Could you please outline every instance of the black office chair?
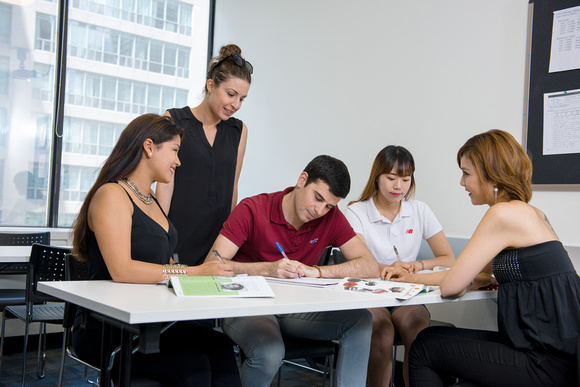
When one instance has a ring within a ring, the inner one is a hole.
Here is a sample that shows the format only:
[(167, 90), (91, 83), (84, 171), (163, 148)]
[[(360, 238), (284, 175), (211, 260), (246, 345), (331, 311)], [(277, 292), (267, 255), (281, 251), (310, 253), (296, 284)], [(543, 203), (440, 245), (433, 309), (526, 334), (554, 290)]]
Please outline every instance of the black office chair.
[[(330, 380), (330, 386), (334, 386), (334, 360), (338, 345), (330, 340), (318, 340), (283, 336), (285, 350), (285, 354), (282, 365), (278, 371), (277, 386), (281, 386), (282, 371), (284, 364), (288, 364), (294, 366), (310, 371), (318, 373), (322, 375), (322, 387), (324, 387), (327, 375)], [(240, 356), (241, 364), (245, 361), (246, 357), (242, 349), (238, 347)], [(324, 368), (321, 370), (316, 361), (319, 358), (324, 358)], [(305, 365), (292, 360), (305, 359), (309, 365)]]
[[(82, 360), (77, 356), (72, 345), (72, 328), (74, 323), (77, 306), (69, 302), (65, 302), (63, 318), (63, 325), (64, 331), (58, 381), (57, 387), (62, 386), (64, 375), (64, 371), (65, 361), (67, 357), (75, 361), (84, 365), (84, 378), (87, 383), (95, 385), (101, 385), (101, 369)], [(75, 258), (73, 254), (67, 254), (65, 258), (65, 280), (70, 281), (88, 280), (89, 276), (88, 261), (80, 261)], [(132, 376), (131, 385), (139, 387), (160, 387), (161, 383), (143, 376)], [(120, 352), (120, 347), (116, 347), (108, 356), (109, 360), (106, 372), (111, 375), (116, 355)], [(89, 379), (88, 374), (89, 369), (96, 371), (100, 375), (94, 380)], [(173, 324), (167, 324), (161, 331), (162, 333)], [(133, 342), (137, 341), (138, 336), (133, 336)], [(134, 353), (140, 348), (137, 346), (133, 350)]]
[[(30, 323), (37, 322), (41, 323), (37, 363), (37, 378), (43, 378), (44, 374), (46, 339), (46, 323), (62, 324), (64, 309), (64, 303), (46, 303), (60, 300), (37, 291), (37, 285), (39, 281), (59, 281), (64, 280), (65, 266), (65, 255), (71, 252), (69, 248), (44, 245), (36, 243), (32, 245), (27, 278), (25, 305), (6, 306), (2, 315), (2, 330), (0, 336), (0, 353), (4, 344), (5, 320), (11, 317), (17, 318), (25, 323), (21, 385), (24, 386), (26, 373), (26, 360), (29, 330)], [(0, 373), (3, 360), (0, 356)]]
[[(41, 233), (0, 233), (0, 246), (31, 246), (33, 243), (50, 244), (50, 232), (43, 232)], [(0, 291), (0, 312), (8, 305), (24, 305), (26, 296), (26, 289), (12, 289), (2, 288)], [(4, 262), (0, 264), (0, 276), (9, 275), (26, 275), (28, 272), (28, 262)]]
[[(326, 377), (329, 376), (329, 386), (332, 387), (334, 384), (334, 370), (335, 356), (338, 349), (338, 344), (330, 340), (319, 340), (299, 338), (294, 338), (283, 336), (285, 348), (285, 355), (282, 363), (288, 364), (302, 368), (322, 375), (322, 387), (325, 386)], [(280, 367), (278, 374), (278, 387), (280, 387), (283, 367)], [(320, 369), (316, 360), (321, 358), (324, 359), (323, 370)], [(292, 361), (298, 359), (305, 359), (309, 366)]]
[[(332, 387), (334, 382), (334, 361), (336, 353), (338, 349), (338, 344), (330, 340), (321, 340), (298, 338), (283, 336), (285, 348), (285, 355), (283, 360), (283, 364), (288, 364), (321, 374), (322, 376), (322, 386), (325, 386), (326, 377), (328, 376), (330, 380), (330, 386)], [(327, 246), (319, 260), (319, 265), (325, 265), (329, 262), (332, 252), (332, 246)], [(324, 366), (322, 371), (318, 365), (317, 359), (324, 359)], [(281, 386), (281, 381), (282, 367), (278, 371), (278, 386)], [(308, 366), (293, 361), (291, 360), (304, 359), (308, 364)]]
[[(94, 380), (90, 380), (88, 376), (88, 368), (100, 373), (100, 369), (88, 363), (81, 360), (76, 354), (72, 346), (72, 329), (74, 322), (77, 306), (65, 301), (63, 316), (63, 326), (64, 330), (63, 335), (62, 351), (61, 355), (58, 382), (58, 387), (62, 386), (64, 371), (65, 360), (67, 357), (84, 365), (84, 380), (89, 384), (99, 385), (99, 379)], [(88, 261), (79, 261), (71, 254), (67, 254), (65, 258), (65, 280), (70, 281), (85, 280), (89, 280)]]

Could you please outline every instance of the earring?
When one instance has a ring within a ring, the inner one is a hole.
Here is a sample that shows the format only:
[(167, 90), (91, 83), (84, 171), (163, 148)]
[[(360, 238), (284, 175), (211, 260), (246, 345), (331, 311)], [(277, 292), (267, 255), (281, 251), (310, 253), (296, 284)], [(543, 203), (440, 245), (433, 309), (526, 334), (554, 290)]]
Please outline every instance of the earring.
[[(149, 157), (152, 157), (152, 152), (150, 152), (149, 155)], [(497, 190), (497, 189), (496, 188), (496, 190)]]
[(498, 188), (496, 187), (494, 188), (495, 196), (495, 200), (497, 200)]

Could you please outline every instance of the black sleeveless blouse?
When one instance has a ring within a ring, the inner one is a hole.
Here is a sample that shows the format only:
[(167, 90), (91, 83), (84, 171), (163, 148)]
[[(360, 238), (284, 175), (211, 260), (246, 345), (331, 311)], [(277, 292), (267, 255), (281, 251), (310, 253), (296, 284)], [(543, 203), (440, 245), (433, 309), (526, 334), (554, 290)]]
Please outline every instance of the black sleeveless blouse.
[(175, 122), (186, 131), (178, 154), (182, 165), (176, 170), (174, 190), (168, 216), (178, 231), (179, 239), (176, 251), (179, 255), (179, 262), (188, 265), (199, 265), (203, 262), (231, 210), (233, 191), (239, 144), (243, 127), (243, 122), (233, 117), (225, 121), (219, 122), (213, 146), (210, 145), (203, 129), (203, 125), (192, 113), (190, 107), (167, 110)]
[[(133, 205), (131, 236), (131, 255), (133, 260), (141, 261), (158, 264), (168, 264), (177, 243), (177, 231), (169, 220), (169, 232), (166, 232), (164, 228), (143, 212), (135, 203), (127, 192), (126, 192)], [(88, 251), (87, 251), (89, 266), (89, 275), (91, 280), (112, 280), (99, 248), (94, 232), (89, 229)], [(156, 199), (154, 198), (156, 205), (160, 206)]]
[(526, 350), (535, 350), (551, 352), (556, 351), (572, 355), (576, 353), (576, 340), (580, 333), (580, 280), (561, 241), (550, 241), (523, 248), (504, 250), (493, 259), (492, 270), (499, 284), (498, 295), (498, 330), (516, 348)]

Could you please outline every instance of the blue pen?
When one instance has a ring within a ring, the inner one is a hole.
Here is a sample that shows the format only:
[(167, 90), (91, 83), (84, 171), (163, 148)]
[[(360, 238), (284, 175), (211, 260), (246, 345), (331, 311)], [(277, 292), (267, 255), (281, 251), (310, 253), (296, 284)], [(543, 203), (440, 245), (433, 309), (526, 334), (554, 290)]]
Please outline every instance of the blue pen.
[[(283, 256), (284, 258), (289, 259), (285, 253), (281, 245), (277, 242), (275, 242), (276, 245), (278, 249)], [(298, 278), (301, 278), (300, 274), (299, 276), (298, 274)]]

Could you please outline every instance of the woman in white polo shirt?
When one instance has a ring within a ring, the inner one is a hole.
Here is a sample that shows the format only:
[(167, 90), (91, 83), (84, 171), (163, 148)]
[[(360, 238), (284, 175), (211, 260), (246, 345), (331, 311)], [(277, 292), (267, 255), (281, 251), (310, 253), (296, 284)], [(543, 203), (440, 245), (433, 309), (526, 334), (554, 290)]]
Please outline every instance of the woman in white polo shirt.
[[(358, 201), (351, 202), (344, 213), (354, 230), (364, 241), (380, 265), (382, 279), (393, 267), (402, 267), (413, 273), (422, 270), (432, 269), (436, 266), (451, 266), (455, 261), (455, 257), (439, 222), (426, 204), (412, 199), (415, 189), (414, 173), (415, 169), (414, 159), (409, 151), (403, 147), (390, 145), (381, 150), (375, 158), (368, 181)], [(426, 308), (421, 305), (387, 308), (375, 308), (369, 309), (373, 316), (373, 330), (368, 370), (368, 382), (370, 387), (389, 386), (392, 373), (392, 356), (395, 331), (399, 333), (405, 347), (404, 378), (408, 386), (408, 355), (412, 342), (420, 331), (429, 325), (430, 316)], [(435, 258), (423, 260), (418, 257), (422, 238), (427, 240)]]

